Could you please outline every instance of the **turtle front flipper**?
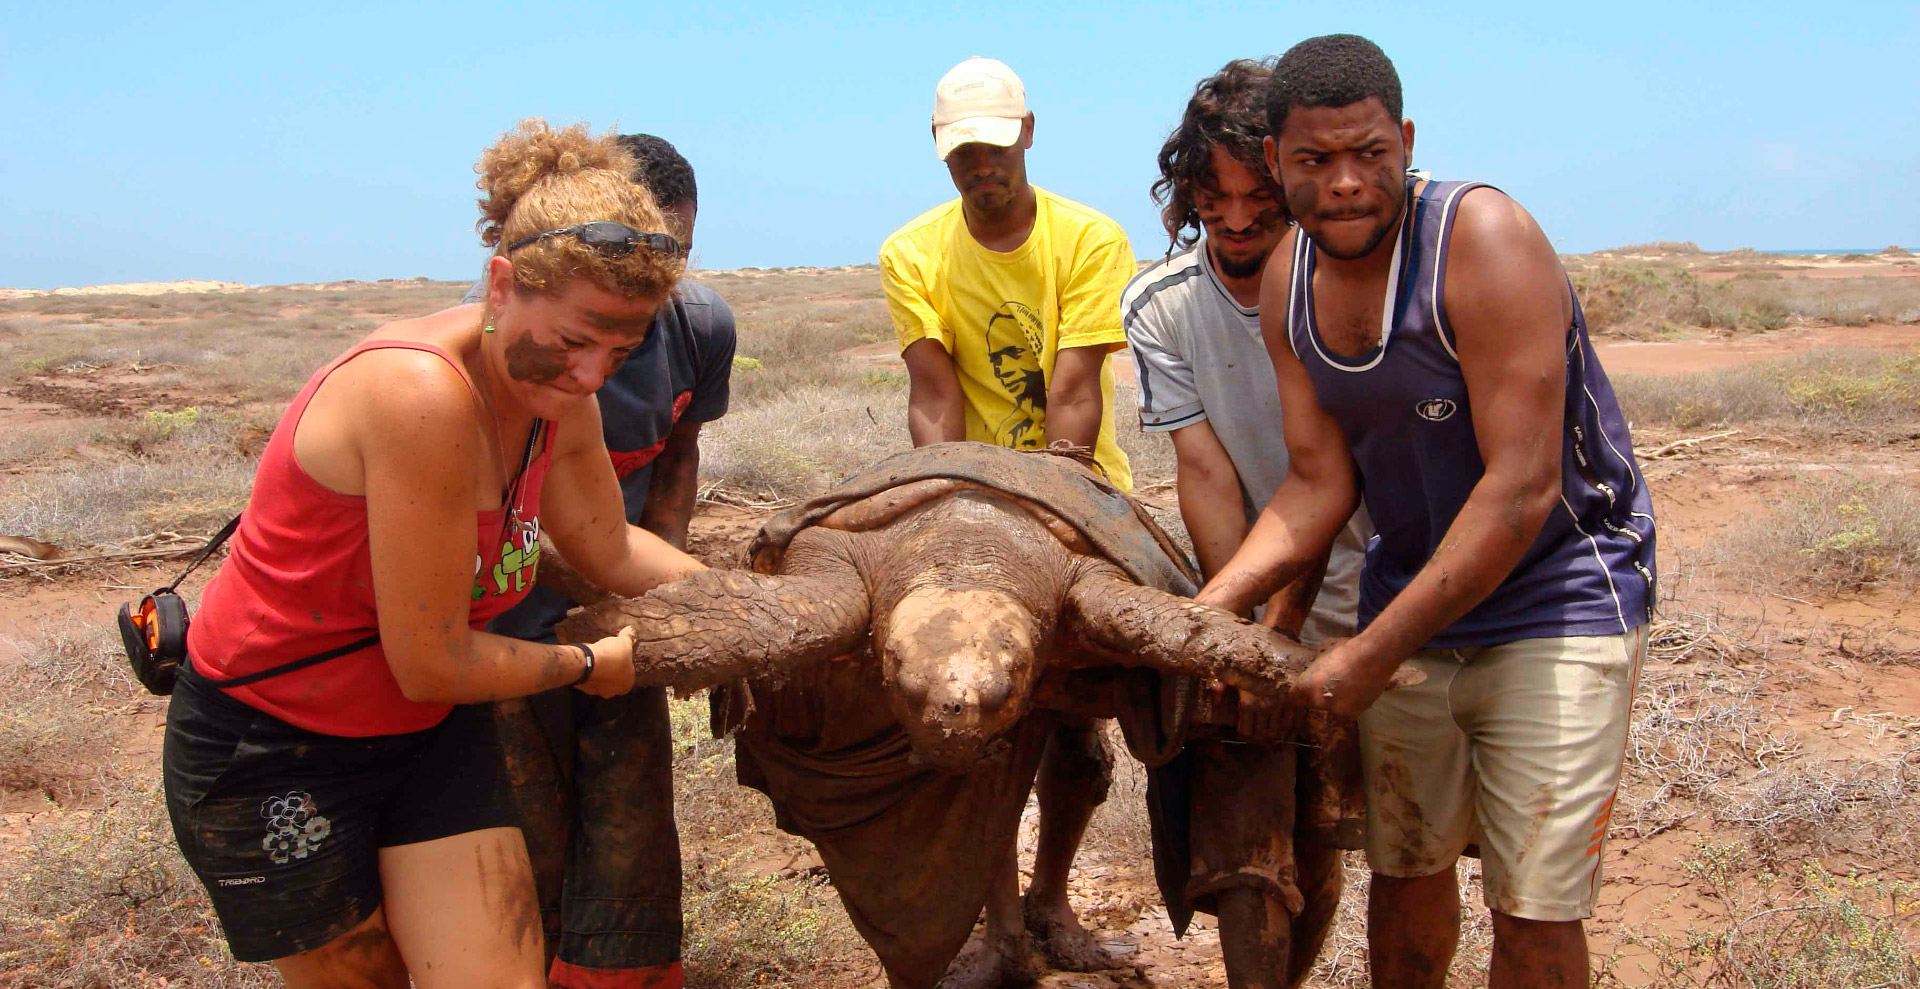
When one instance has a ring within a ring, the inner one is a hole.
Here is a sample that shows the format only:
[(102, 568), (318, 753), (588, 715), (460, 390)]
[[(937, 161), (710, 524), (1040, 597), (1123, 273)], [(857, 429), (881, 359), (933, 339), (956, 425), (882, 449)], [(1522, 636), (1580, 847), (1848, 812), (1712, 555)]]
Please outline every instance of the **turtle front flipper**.
[[(1215, 679), (1235, 687), (1269, 695), (1284, 693), (1293, 680), (1311, 664), (1317, 653), (1264, 626), (1239, 618), (1229, 612), (1160, 590), (1132, 583), (1116, 568), (1104, 563), (1084, 568), (1069, 591), (1062, 621), (1070, 632), (1100, 651), (1107, 659), (1125, 665), (1154, 667), (1166, 672)], [(1419, 673), (1404, 667), (1394, 675), (1393, 686), (1407, 686), (1424, 679)]]
[(565, 641), (591, 641), (632, 627), (638, 636), (635, 647), (636, 687), (667, 686), (682, 694), (744, 677), (780, 679), (787, 669), (850, 654), (862, 646), (871, 613), (866, 590), (849, 564), (846, 573), (773, 576), (733, 570), (707, 570), (659, 587), (637, 598), (614, 597), (571, 614), (558, 629)]

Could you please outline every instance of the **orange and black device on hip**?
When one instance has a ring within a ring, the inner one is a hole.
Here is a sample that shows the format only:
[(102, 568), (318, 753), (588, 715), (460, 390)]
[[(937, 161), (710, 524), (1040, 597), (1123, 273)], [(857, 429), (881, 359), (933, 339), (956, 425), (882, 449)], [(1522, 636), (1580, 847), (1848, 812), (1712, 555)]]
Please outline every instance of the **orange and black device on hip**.
[(206, 545), (185, 571), (171, 583), (145, 596), (136, 604), (123, 604), (118, 611), (117, 619), (124, 646), (135, 677), (150, 693), (163, 696), (172, 694), (179, 666), (186, 661), (189, 615), (185, 601), (177, 592), (178, 586), (232, 535), (241, 519), (236, 515)]
[[(172, 694), (180, 669), (188, 663), (187, 642), (190, 619), (185, 601), (177, 592), (178, 585), (232, 536), (241, 519), (237, 515), (213, 536), (188, 567), (171, 583), (142, 598), (137, 604), (123, 604), (118, 611), (117, 620), (127, 655), (136, 678), (150, 692), (161, 697)], [(302, 669), (378, 644), (378, 632), (334, 648), (237, 677), (223, 678), (197, 674), (206, 684), (222, 689), (243, 686)]]

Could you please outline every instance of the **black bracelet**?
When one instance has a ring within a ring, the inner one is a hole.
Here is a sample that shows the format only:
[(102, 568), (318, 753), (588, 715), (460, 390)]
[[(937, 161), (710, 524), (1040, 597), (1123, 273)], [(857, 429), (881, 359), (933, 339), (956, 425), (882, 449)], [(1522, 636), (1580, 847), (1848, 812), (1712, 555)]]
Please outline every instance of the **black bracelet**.
[(573, 643), (572, 647), (580, 650), (583, 656), (584, 664), (581, 674), (570, 686), (575, 687), (583, 685), (592, 677), (595, 667), (595, 658), (591, 649), (583, 644)]

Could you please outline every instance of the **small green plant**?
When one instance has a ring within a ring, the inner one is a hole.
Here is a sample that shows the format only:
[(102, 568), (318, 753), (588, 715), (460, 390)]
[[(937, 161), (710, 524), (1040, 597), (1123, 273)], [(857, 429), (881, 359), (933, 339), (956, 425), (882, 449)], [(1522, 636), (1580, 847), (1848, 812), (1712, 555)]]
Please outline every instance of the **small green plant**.
[(149, 410), (141, 418), (149, 439), (162, 441), (170, 438), (180, 431), (202, 422), (202, 412), (198, 406), (189, 406), (175, 411)]
[[(1920, 958), (1905, 934), (1920, 903), (1920, 884), (1827, 872), (1817, 861), (1807, 860), (1799, 877), (1782, 877), (1763, 871), (1749, 875), (1742, 867), (1750, 858), (1737, 843), (1708, 841), (1682, 866), (1695, 883), (1726, 909), (1729, 918), (1722, 927), (1692, 929), (1681, 939), (1663, 932), (1626, 931), (1622, 940), (1649, 950), (1654, 955), (1657, 985), (1687, 987), (1739, 986), (1748, 989), (1913, 989), (1920, 986)], [(1610, 963), (1602, 968), (1600, 985), (1620, 984)]]
[(762, 368), (763, 364), (760, 360), (750, 357), (736, 355), (732, 360), (732, 370), (737, 373), (755, 371)]
[(1719, 551), (1736, 572), (1761, 584), (1796, 585), (1827, 592), (1857, 591), (1870, 586), (1913, 586), (1920, 578), (1920, 494), (1895, 482), (1827, 481), (1810, 483), (1791, 493), (1765, 522), (1729, 536)]

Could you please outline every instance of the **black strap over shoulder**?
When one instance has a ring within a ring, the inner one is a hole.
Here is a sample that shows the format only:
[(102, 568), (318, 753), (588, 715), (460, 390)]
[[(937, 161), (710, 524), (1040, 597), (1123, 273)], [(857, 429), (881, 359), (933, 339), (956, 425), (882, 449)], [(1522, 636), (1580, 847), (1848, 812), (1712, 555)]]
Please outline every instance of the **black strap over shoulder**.
[(235, 533), (243, 515), (237, 514), (224, 525), (207, 543), (184, 571), (172, 582), (163, 589), (167, 592), (175, 592), (180, 584), (195, 570), (200, 566)]
[[(245, 686), (278, 676), (294, 672), (371, 647), (379, 642), (380, 636), (376, 633), (345, 645), (233, 678), (217, 678), (195, 671), (195, 675), (211, 686), (223, 689)], [(242, 515), (236, 515), (213, 536), (183, 572), (170, 584), (158, 591), (156, 595), (177, 595), (178, 586), (232, 537), (241, 521)], [(184, 662), (185, 629), (181, 628), (182, 658)]]

